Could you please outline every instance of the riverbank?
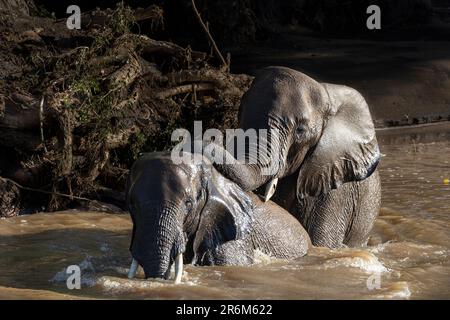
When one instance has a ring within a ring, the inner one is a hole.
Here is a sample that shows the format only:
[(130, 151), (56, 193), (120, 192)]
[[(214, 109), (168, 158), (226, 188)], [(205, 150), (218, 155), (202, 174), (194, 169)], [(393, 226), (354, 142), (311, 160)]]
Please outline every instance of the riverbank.
[(376, 132), (378, 141), (381, 144), (398, 144), (405, 143), (409, 144), (426, 143), (450, 140), (450, 121), (439, 122), (426, 124), (391, 127), (376, 128)]
[(258, 69), (271, 65), (279, 65), (289, 67), (303, 72), (320, 81), (347, 85), (359, 90), (367, 100), (377, 127), (387, 127), (430, 123), (450, 120), (450, 41), (398, 40), (374, 40), (340, 39), (319, 37), (305, 30), (286, 30), (276, 39), (267, 44), (256, 45), (243, 50), (232, 52), (232, 72), (254, 74)]

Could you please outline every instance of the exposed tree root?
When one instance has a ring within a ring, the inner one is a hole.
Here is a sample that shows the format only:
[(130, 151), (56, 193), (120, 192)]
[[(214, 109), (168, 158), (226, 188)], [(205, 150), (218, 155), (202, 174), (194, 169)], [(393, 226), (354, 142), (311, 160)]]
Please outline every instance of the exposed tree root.
[(191, 128), (194, 119), (206, 121), (205, 126), (221, 129), (235, 125), (239, 100), (251, 81), (249, 76), (231, 74), (224, 68), (211, 65), (208, 54), (191, 50), (166, 41), (155, 40), (147, 35), (131, 33), (131, 27), (143, 20), (153, 20), (155, 28), (163, 23), (161, 8), (154, 7), (134, 11), (120, 5), (116, 9), (85, 13), (82, 20), (86, 28), (69, 32), (61, 22), (46, 18), (29, 16), (26, 12), (10, 21), (7, 16), (0, 31), (0, 52), (0, 70), (0, 152), (6, 155), (0, 161), (0, 187), (4, 195), (0, 200), (1, 214), (5, 216), (15, 215), (28, 205), (29, 200), (39, 207), (45, 206), (46, 210), (59, 210), (81, 203), (85, 206), (88, 199), (110, 202), (116, 206), (123, 203), (123, 190), (128, 169), (139, 154), (147, 151), (166, 150), (171, 147), (171, 132), (177, 128)]

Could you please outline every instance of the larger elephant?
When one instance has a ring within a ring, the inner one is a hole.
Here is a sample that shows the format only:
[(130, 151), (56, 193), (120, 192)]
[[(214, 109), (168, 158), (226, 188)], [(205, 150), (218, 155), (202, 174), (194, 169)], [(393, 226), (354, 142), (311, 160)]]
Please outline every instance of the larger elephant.
[[(254, 163), (217, 164), (216, 167), (226, 176), (238, 184), (245, 190), (266, 189), (266, 193), (273, 193), (272, 189), (278, 181), (278, 187), (272, 199), (285, 208), (299, 219), (308, 232), (314, 245), (335, 248), (343, 245), (358, 246), (366, 244), (371, 229), (380, 207), (380, 180), (377, 170), (380, 154), (373, 123), (367, 103), (359, 92), (347, 86), (321, 83), (300, 72), (284, 67), (269, 67), (262, 70), (255, 78), (250, 88), (242, 98), (239, 113), (239, 125), (243, 130), (254, 129), (268, 129), (268, 137), (266, 142), (260, 135), (257, 146), (247, 142), (246, 153), (258, 148), (258, 160)], [(268, 175), (264, 170), (273, 166), (278, 169)], [(270, 146), (261, 152), (263, 145)]]
[(176, 282), (180, 280), (183, 262), (199, 265), (244, 265), (253, 263), (256, 249), (266, 254), (279, 258), (291, 259), (300, 257), (306, 254), (311, 244), (308, 234), (297, 220), (281, 207), (272, 202), (263, 202), (254, 194), (245, 192), (237, 185), (220, 174), (207, 159), (199, 155), (190, 154), (192, 161), (175, 165), (168, 153), (152, 153), (143, 156), (134, 163), (129, 176), (127, 190), (127, 201), (133, 224), (133, 230), (130, 248), (133, 259), (130, 275), (132, 277), (138, 265), (142, 265), (146, 278), (168, 278), (171, 264), (175, 262)]

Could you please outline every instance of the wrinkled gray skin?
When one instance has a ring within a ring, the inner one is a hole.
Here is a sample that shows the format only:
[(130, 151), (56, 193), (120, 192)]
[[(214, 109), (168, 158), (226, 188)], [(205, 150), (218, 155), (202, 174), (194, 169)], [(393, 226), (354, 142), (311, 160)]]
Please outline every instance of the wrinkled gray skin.
[(311, 243), (308, 234), (297, 220), (289, 213), (273, 202), (263, 202), (254, 194), (244, 192), (239, 186), (222, 176), (207, 159), (198, 155), (193, 163), (174, 165), (168, 153), (153, 153), (142, 156), (132, 167), (127, 186), (127, 202), (133, 222), (133, 231), (130, 249), (132, 255), (144, 269), (146, 278), (168, 278), (171, 265), (179, 254), (183, 253), (184, 263), (192, 263), (198, 265), (243, 265), (253, 263), (255, 249), (278, 258), (292, 259), (305, 255)]
[[(282, 67), (269, 67), (262, 70), (255, 78), (251, 87), (243, 97), (239, 112), (239, 123), (241, 129), (279, 129), (278, 145), (268, 144), (268, 162), (261, 161), (261, 156), (256, 164), (215, 164), (219, 171), (238, 184), (245, 190), (263, 189), (273, 178), (279, 178), (277, 191), (272, 199), (298, 218), (310, 235), (313, 245), (335, 248), (343, 245), (354, 246), (365, 245), (380, 207), (380, 182), (377, 168), (380, 154), (373, 123), (367, 104), (361, 94), (355, 90), (346, 86), (320, 83), (297, 71)], [(274, 165), (273, 161), (278, 161), (279, 168), (274, 175), (263, 175), (261, 169), (270, 165)], [(247, 142), (247, 151), (254, 147)]]

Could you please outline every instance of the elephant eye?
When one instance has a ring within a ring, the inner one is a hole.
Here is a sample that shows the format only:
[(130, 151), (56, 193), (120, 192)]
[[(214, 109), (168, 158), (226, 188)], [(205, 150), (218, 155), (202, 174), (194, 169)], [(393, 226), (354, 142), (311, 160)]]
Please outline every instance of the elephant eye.
[(303, 135), (305, 131), (305, 127), (303, 125), (299, 125), (296, 129), (295, 134), (297, 138), (299, 138)]
[(188, 201), (187, 199), (185, 203), (187, 210), (191, 211), (190, 210), (192, 209), (193, 205), (193, 204), (192, 200), (188, 199)]

